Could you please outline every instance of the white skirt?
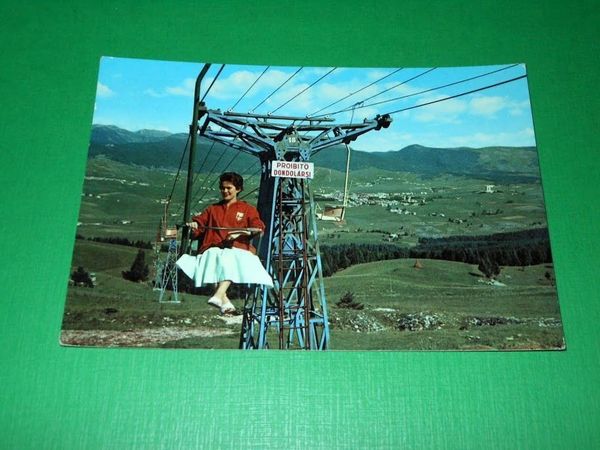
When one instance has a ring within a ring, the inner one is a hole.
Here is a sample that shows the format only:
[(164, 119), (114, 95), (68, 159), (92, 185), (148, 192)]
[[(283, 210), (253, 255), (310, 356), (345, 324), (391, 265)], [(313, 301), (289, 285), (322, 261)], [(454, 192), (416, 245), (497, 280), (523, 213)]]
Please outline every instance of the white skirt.
[(263, 267), (258, 257), (248, 251), (236, 248), (223, 248), (212, 247), (196, 257), (184, 254), (177, 260), (176, 265), (190, 278), (194, 280), (196, 288), (204, 285), (217, 283), (221, 281), (228, 280), (238, 284), (261, 284), (273, 288), (273, 280)]

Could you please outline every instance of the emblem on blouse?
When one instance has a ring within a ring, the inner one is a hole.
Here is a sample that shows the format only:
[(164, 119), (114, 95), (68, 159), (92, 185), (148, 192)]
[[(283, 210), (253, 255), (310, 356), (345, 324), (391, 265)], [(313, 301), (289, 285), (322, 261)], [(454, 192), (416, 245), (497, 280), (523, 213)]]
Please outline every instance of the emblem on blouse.
[(242, 212), (237, 212), (236, 215), (236, 219), (238, 222), (242, 221), (242, 220), (244, 217), (244, 213)]

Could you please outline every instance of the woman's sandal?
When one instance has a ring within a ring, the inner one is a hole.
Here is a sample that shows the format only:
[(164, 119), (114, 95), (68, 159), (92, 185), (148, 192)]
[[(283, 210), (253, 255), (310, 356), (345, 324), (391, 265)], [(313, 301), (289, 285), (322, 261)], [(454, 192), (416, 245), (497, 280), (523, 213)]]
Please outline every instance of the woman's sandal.
[(228, 300), (220, 307), (221, 314), (226, 315), (232, 315), (236, 313), (236, 310), (234, 305)]
[(213, 296), (208, 300), (208, 304), (212, 306), (214, 306), (220, 309), (221, 309), (223, 305), (222, 301), (218, 298)]

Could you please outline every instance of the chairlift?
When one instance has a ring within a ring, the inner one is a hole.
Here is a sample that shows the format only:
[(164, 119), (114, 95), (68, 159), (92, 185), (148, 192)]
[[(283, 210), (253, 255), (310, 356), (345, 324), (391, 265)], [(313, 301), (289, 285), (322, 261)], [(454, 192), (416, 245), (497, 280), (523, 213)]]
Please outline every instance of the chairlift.
[(172, 240), (177, 239), (178, 228), (174, 226), (169, 226), (167, 218), (167, 210), (168, 204), (167, 204), (160, 222), (158, 231), (157, 236), (157, 241), (163, 242)]
[[(316, 216), (318, 220), (328, 221), (343, 222), (345, 218), (345, 214), (348, 201), (348, 185), (350, 162), (350, 147), (346, 142), (345, 146), (347, 151), (346, 166), (344, 186), (343, 201), (342, 205), (326, 205), (322, 210), (322, 212), (317, 212)], [(321, 209), (318, 204), (316, 209)]]

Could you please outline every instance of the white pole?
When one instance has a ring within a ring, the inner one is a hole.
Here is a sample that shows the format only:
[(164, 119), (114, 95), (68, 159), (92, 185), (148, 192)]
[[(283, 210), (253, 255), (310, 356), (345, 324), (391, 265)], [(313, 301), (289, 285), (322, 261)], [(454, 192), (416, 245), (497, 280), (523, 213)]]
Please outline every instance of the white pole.
[(350, 165), (350, 148), (348, 144), (345, 144), (347, 151), (347, 157), (345, 177), (343, 203), (341, 219), (343, 221), (345, 216), (346, 206), (347, 208), (348, 190), (349, 169)]

